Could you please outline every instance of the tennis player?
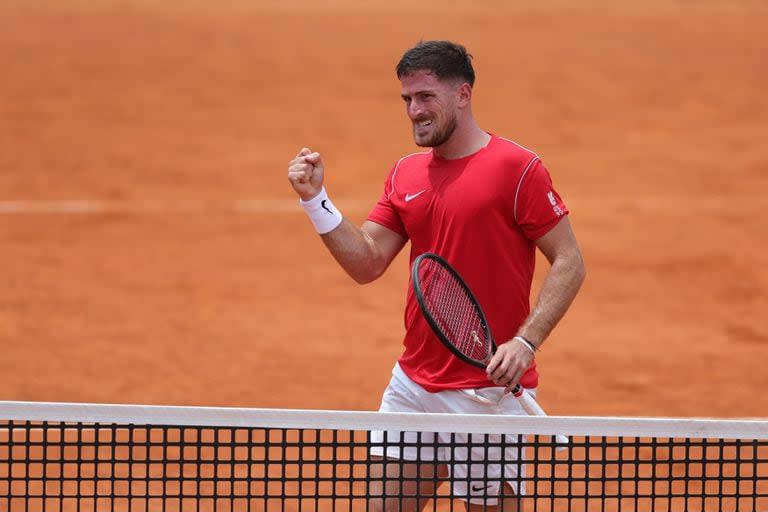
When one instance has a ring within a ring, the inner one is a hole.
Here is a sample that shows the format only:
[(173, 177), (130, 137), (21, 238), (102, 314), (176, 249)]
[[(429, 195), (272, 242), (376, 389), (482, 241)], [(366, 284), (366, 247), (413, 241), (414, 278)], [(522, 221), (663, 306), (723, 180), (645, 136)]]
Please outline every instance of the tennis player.
[[(404, 349), (382, 398), (380, 411), (494, 414), (525, 414), (509, 392), (518, 382), (534, 395), (539, 382), (535, 355), (574, 299), (586, 275), (583, 260), (568, 218), (569, 211), (553, 186), (549, 172), (535, 153), (509, 140), (480, 129), (473, 115), (472, 100), (475, 77), (471, 57), (463, 46), (447, 41), (423, 41), (405, 52), (396, 69), (401, 85), (401, 95), (417, 146), (429, 149), (404, 157), (394, 164), (385, 180), (383, 193), (360, 228), (345, 219), (333, 203), (323, 185), (325, 168), (320, 153), (304, 147), (288, 165), (288, 179), (327, 248), (342, 267), (357, 283), (368, 283), (380, 277), (407, 242), (411, 241), (410, 260), (427, 251), (441, 255), (463, 276), (485, 310), (492, 333), (501, 343), (486, 372), (457, 359), (440, 343), (421, 314), (410, 286), (406, 303)], [(463, 496), (470, 510), (518, 510), (517, 464), (471, 464), (475, 460), (485, 462), (495, 457), (483, 449), (467, 454), (469, 464), (441, 463), (450, 459), (449, 450), (388, 447), (371, 452), (380, 458), (405, 460), (407, 464), (381, 463), (371, 476), (375, 479), (387, 474), (386, 485), (371, 492), (393, 498), (371, 501), (373, 510), (421, 510), (435, 490), (434, 476), (450, 478), (454, 495)], [(529, 306), (537, 247), (551, 263), (532, 311)], [(430, 442), (426, 434), (421, 434), (421, 442)], [(504, 460), (514, 460), (514, 453), (508, 453)], [(406, 479), (418, 475), (422, 480)]]

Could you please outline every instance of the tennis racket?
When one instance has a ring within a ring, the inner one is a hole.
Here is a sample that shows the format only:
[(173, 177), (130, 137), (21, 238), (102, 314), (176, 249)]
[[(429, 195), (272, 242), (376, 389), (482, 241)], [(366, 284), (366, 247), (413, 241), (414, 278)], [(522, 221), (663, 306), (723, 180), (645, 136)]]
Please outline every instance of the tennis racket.
[[(425, 318), (441, 342), (458, 358), (469, 364), (485, 369), (490, 361), (497, 348), (484, 313), (471, 290), (458, 273), (447, 261), (434, 253), (425, 253), (418, 256), (412, 265), (412, 283), (419, 306)], [(547, 416), (533, 397), (518, 384), (512, 392), (528, 415)], [(555, 440), (560, 444), (567, 443), (567, 438), (559, 434)]]

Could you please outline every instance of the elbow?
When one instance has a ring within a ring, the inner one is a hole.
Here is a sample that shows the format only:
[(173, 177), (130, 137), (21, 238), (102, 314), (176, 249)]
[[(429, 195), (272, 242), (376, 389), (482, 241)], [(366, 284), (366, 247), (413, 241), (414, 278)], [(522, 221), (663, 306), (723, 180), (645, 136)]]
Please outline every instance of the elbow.
[(350, 276), (357, 284), (362, 285), (368, 284), (376, 280), (383, 274), (383, 270), (373, 269), (365, 269), (363, 270), (347, 272)]
[(353, 280), (357, 283), (357, 284), (362, 285), (368, 284), (374, 281), (376, 278), (374, 277), (358, 275), (352, 275)]
[(384, 274), (388, 266), (388, 263), (382, 259), (376, 258), (369, 261), (365, 264), (346, 269), (350, 277), (358, 284), (362, 285), (370, 283), (376, 280)]

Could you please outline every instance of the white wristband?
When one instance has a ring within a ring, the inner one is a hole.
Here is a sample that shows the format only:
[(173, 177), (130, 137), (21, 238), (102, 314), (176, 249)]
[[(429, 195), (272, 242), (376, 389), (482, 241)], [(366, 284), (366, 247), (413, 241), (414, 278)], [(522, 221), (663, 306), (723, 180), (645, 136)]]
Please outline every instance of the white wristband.
[(300, 203), (306, 212), (313, 224), (316, 230), (320, 234), (325, 234), (335, 229), (342, 222), (343, 217), (333, 204), (329, 198), (324, 187), (323, 187), (318, 195), (307, 201), (300, 200)]

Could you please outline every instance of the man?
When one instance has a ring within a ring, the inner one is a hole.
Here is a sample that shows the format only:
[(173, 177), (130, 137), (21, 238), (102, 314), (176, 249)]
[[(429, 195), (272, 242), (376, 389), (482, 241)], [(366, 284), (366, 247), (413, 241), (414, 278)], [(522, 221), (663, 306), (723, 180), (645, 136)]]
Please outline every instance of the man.
[[(406, 51), (396, 69), (416, 145), (432, 150), (403, 157), (389, 172), (382, 195), (361, 228), (351, 224), (337, 211), (323, 187), (324, 166), (320, 154), (305, 147), (289, 164), (288, 178), (329, 251), (348, 274), (362, 285), (381, 276), (407, 241), (411, 241), (411, 263), (420, 253), (435, 252), (451, 263), (465, 279), (485, 310), (491, 330), (501, 342), (486, 373), (459, 360), (440, 344), (421, 315), (413, 293), (409, 291), (405, 314), (406, 332), (403, 353), (394, 368), (392, 380), (383, 395), (381, 411), (524, 414), (516, 401), (507, 393), (519, 383), (533, 393), (539, 381), (534, 356), (573, 300), (586, 274), (581, 255), (567, 216), (568, 212), (538, 156), (523, 147), (482, 130), (475, 121), (471, 106), (475, 76), (470, 56), (463, 46), (447, 41), (425, 41)], [(517, 510), (516, 466), (495, 467), (496, 484), (471, 486), (474, 471), (466, 466), (429, 463), (408, 451), (391, 447), (374, 455), (414, 462), (403, 465), (382, 464), (372, 477), (393, 477), (383, 489), (374, 489), (374, 493), (398, 496), (429, 496), (434, 490), (435, 467), (439, 477), (453, 476), (453, 493), (465, 497), (469, 509)], [(551, 264), (533, 311), (528, 306), (537, 247)], [(373, 500), (373, 509), (420, 510), (428, 499)], [(421, 482), (396, 480), (398, 471), (422, 477)], [(444, 454), (436, 453), (437, 460), (445, 461)]]

